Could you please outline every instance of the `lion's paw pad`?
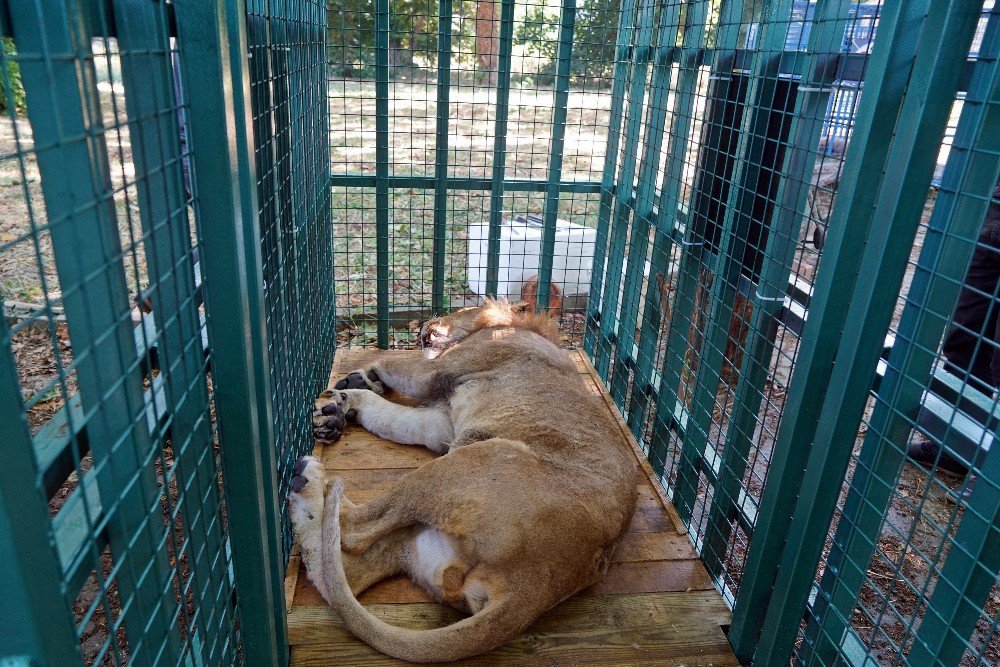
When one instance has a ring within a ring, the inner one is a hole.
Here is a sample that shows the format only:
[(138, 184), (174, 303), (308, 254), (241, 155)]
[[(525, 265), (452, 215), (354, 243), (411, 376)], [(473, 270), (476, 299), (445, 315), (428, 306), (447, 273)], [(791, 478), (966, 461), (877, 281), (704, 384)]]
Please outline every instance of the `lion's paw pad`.
[(382, 396), (385, 392), (385, 386), (374, 369), (353, 371), (336, 383), (335, 389), (339, 390), (352, 389), (366, 389)]
[(353, 420), (356, 416), (356, 410), (350, 408), (345, 412), (344, 407), (347, 402), (347, 394), (338, 391), (328, 390), (321, 393), (316, 402), (312, 417), (314, 438), (319, 441), (326, 442), (336, 442), (342, 435), (348, 420)]
[(317, 511), (322, 505), (322, 500), (325, 484), (325, 467), (315, 456), (305, 456), (297, 460), (293, 468), (293, 475), (290, 481), (288, 501), (293, 521), (298, 526), (304, 521), (314, 519)]

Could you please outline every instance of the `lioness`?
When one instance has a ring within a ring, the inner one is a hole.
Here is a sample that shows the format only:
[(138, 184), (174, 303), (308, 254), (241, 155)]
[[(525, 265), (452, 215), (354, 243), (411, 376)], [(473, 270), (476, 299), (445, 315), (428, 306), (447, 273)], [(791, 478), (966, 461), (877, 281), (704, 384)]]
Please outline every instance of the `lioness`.
[[(344, 416), (355, 418), (373, 434), (399, 443), (424, 446), (443, 455), (412, 472), (374, 500), (357, 506), (344, 496), (340, 478), (327, 479), (322, 462), (310, 456), (297, 462), (289, 500), (292, 519), (310, 580), (354, 634), (384, 654), (415, 662), (451, 661), (488, 651), (517, 636), (545, 611), (602, 578), (635, 510), (637, 471), (629, 446), (601, 400), (586, 388), (563, 350), (554, 321), (502, 301), (492, 301), (426, 323), (419, 334), (423, 352), (393, 353), (348, 376), (319, 398), (313, 422), (317, 439), (336, 440), (344, 426)], [(472, 615), (438, 630), (412, 630), (389, 625), (367, 612), (355, 596), (385, 578), (404, 572), (436, 599)], [(405, 407), (380, 397), (387, 387), (426, 401), (426, 407)]]

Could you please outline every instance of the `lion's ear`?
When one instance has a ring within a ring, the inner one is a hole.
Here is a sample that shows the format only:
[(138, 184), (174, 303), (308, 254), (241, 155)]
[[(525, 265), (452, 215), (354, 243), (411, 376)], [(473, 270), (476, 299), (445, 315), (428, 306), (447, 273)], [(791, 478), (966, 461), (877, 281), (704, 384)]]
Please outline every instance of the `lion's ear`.
[(510, 308), (512, 314), (522, 314), (532, 311), (532, 305), (528, 302), (523, 300), (519, 300), (511, 303)]

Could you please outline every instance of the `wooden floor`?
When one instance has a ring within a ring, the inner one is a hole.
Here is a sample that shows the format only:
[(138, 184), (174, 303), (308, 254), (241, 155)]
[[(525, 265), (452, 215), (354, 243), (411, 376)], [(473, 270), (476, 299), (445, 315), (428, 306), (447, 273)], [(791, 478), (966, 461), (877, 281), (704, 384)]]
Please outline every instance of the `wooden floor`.
[[(721, 627), (729, 623), (730, 614), (688, 541), (676, 512), (667, 500), (640, 452), (635, 463), (642, 472), (636, 514), (605, 580), (556, 607), (538, 620), (525, 634), (492, 652), (454, 665), (683, 665), (738, 665)], [(286, 580), (291, 665), (385, 665), (405, 663), (383, 656), (352, 636), (307, 579), (297, 556), (293, 556)], [(347, 497), (363, 503), (386, 489), (391, 482), (435, 456), (423, 448), (403, 446), (378, 439), (357, 426), (351, 426), (337, 444), (316, 447), (328, 470), (345, 479)], [(384, 581), (359, 597), (376, 615), (393, 624), (415, 628), (432, 628), (457, 620), (459, 613), (435, 603), (404, 577)], [(618, 414), (584, 354), (570, 351), (584, 382), (606, 401), (610, 412)], [(363, 365), (368, 350), (340, 350), (331, 376), (336, 379)]]

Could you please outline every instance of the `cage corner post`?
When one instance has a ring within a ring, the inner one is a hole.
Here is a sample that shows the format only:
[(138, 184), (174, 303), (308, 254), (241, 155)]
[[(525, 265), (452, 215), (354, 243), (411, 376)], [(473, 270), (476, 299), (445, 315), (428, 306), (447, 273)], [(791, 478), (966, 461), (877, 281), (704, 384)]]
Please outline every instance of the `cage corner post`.
[(201, 237), (208, 328), (213, 350), (213, 382), (216, 388), (217, 418), (230, 527), (233, 567), (239, 601), (244, 658), (248, 664), (286, 665), (288, 661), (287, 629), (284, 614), (283, 568), (279, 522), (268, 349), (263, 306), (263, 276), (257, 213), (257, 199), (250, 111), (245, 2), (178, 3), (176, 6), (181, 36), (181, 64), (186, 80), (205, 84), (190, 89), (190, 128), (194, 176), (203, 222)]

